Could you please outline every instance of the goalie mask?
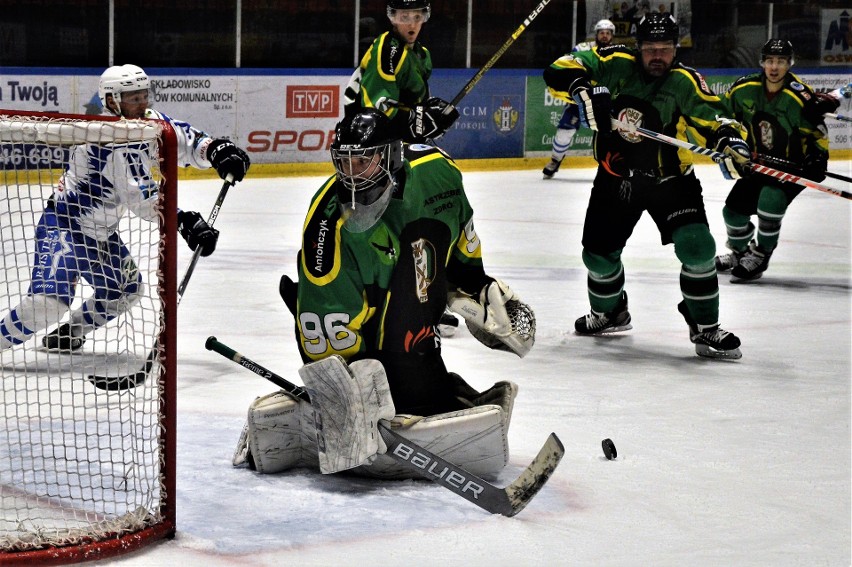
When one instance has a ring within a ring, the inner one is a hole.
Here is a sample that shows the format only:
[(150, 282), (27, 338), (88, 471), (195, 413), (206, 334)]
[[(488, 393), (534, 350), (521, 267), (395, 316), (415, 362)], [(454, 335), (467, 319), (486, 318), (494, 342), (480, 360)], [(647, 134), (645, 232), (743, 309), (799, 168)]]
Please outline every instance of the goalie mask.
[(390, 121), (384, 114), (372, 108), (368, 108), (342, 120), (336, 127), (334, 141), (331, 147), (331, 154), (338, 181), (338, 197), (345, 228), (351, 232), (363, 232), (373, 227), (385, 212), (396, 184), (395, 174), (403, 167), (402, 142), (399, 136), (394, 134)]
[(120, 112), (116, 112), (108, 106), (106, 96), (110, 94), (117, 105), (120, 105), (122, 92), (123, 93), (150, 89), (150, 81), (148, 76), (144, 70), (136, 65), (126, 64), (126, 65), (110, 67), (104, 71), (100, 78), (98, 90), (100, 100), (104, 108), (114, 115), (121, 116)]

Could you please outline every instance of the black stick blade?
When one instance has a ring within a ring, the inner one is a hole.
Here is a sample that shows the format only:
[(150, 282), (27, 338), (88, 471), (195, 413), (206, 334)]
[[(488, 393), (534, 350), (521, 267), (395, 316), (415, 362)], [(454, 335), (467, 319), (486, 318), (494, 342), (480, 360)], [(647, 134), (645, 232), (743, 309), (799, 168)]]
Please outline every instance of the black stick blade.
[(153, 366), (154, 359), (156, 355), (157, 349), (156, 347), (150, 351), (143, 368), (134, 373), (122, 376), (102, 376), (94, 374), (87, 376), (88, 381), (93, 384), (96, 388), (107, 391), (122, 391), (138, 387), (144, 383)]

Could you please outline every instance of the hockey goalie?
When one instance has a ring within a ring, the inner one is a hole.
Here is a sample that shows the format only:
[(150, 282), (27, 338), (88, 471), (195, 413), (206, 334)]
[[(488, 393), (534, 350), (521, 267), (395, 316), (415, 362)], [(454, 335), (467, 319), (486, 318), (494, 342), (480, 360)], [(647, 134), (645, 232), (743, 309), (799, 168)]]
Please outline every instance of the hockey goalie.
[(336, 173), (316, 191), (307, 214), (298, 262), (298, 283), (282, 276), (280, 293), (295, 317), (298, 346), (304, 364), (299, 373), (310, 395), (310, 404), (279, 391), (257, 399), (248, 409), (248, 419), (234, 456), (234, 466), (248, 466), (266, 474), (298, 467), (317, 467), (324, 473), (343, 471), (383, 478), (405, 478), (413, 475), (384, 453), (386, 448), (378, 429), (380, 419), (410, 440), (476, 475), (493, 478), (508, 462), (507, 434), (518, 386), (505, 380), (480, 393), (445, 367), (437, 326), (446, 307), (463, 317), (471, 334), (488, 347), (524, 357), (534, 345), (535, 314), (508, 285), (484, 272), (479, 238), (474, 230), (473, 211), (464, 191), (460, 170), (446, 154), (431, 145), (404, 145), (384, 114), (368, 108), (338, 123), (331, 154)]

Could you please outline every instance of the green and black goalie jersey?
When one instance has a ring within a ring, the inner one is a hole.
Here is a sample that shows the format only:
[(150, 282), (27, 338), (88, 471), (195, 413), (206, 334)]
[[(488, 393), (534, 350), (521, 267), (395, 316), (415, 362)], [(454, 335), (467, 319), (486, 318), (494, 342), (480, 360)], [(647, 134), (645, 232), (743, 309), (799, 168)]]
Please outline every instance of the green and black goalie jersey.
[[(606, 86), (611, 93), (614, 115), (621, 121), (706, 147), (715, 145), (715, 131), (722, 125), (716, 117), (729, 117), (729, 111), (723, 100), (712, 92), (701, 75), (695, 70), (675, 61), (668, 73), (656, 79), (643, 72), (637, 51), (622, 45), (613, 45), (590, 51), (570, 53), (558, 59), (543, 72), (545, 81), (554, 96), (574, 105), (570, 90), (576, 81)], [(636, 135), (614, 132), (608, 136), (595, 135), (595, 157), (600, 162), (608, 153), (617, 154), (626, 161), (625, 167), (657, 177), (682, 174), (689, 170), (693, 162), (692, 152)]]
[(786, 74), (782, 90), (770, 95), (765, 88), (765, 77), (763, 73), (756, 73), (739, 78), (724, 95), (735, 117), (747, 128), (749, 142), (757, 153), (787, 160), (801, 165), (805, 155), (813, 153), (827, 153), (829, 145), (823, 122), (813, 123), (806, 118), (805, 107), (813, 103), (814, 91), (791, 72)]
[(385, 213), (374, 227), (360, 234), (343, 229), (335, 177), (330, 178), (314, 196), (304, 226), (302, 246), (300, 251), (296, 319), (300, 351), (305, 362), (337, 354), (346, 359), (376, 357), (379, 351), (395, 353), (424, 353), (441, 348), (435, 329), (446, 306), (448, 284), (474, 294), (492, 279), (484, 274), (479, 240), (474, 230), (472, 218), (473, 212), (463, 189), (461, 173), (455, 163), (439, 149), (424, 145), (411, 145), (406, 148), (404, 166), (398, 173), (398, 183)]

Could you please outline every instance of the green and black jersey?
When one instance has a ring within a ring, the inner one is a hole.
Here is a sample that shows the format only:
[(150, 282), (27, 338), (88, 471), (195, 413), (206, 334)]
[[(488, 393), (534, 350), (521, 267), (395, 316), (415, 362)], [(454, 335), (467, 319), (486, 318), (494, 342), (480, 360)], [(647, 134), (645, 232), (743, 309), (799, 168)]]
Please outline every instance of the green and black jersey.
[(429, 50), (419, 42), (409, 45), (391, 32), (385, 32), (376, 39), (363, 57), (347, 88), (346, 97), (354, 101), (347, 105), (347, 114), (358, 108), (376, 108), (392, 119), (396, 116), (398, 108), (408, 110), (429, 97), (428, 81), (432, 71), (432, 62)]
[[(567, 54), (553, 62), (544, 72), (545, 81), (554, 96), (574, 105), (571, 94), (580, 84), (605, 85), (611, 93), (614, 114), (619, 120), (702, 146), (714, 145), (716, 136), (715, 132), (722, 124), (716, 117), (729, 117), (729, 111), (723, 100), (711, 91), (701, 74), (695, 70), (675, 61), (668, 73), (656, 79), (644, 73), (637, 51), (622, 45), (613, 45), (593, 50)], [(629, 133), (613, 133), (611, 136), (595, 136), (595, 157), (599, 162), (608, 152), (619, 153), (630, 169), (661, 177), (682, 174), (689, 170), (693, 162), (692, 152)]]
[(385, 213), (374, 227), (362, 233), (354, 233), (344, 230), (337, 193), (339, 182), (332, 176), (313, 197), (304, 227), (300, 256), (296, 316), (300, 351), (305, 362), (336, 354), (348, 359), (370, 357), (380, 358), (379, 352), (424, 354), (441, 348), (435, 329), (446, 306), (448, 285), (476, 294), (490, 279), (484, 274), (479, 240), (473, 228), (473, 212), (464, 191), (461, 173), (453, 161), (437, 147), (411, 144), (405, 151), (404, 168), (398, 174), (398, 183)]
[(782, 89), (770, 95), (765, 86), (765, 76), (762, 72), (741, 77), (729, 89), (725, 95), (734, 117), (747, 128), (749, 142), (757, 153), (787, 160), (801, 165), (805, 155), (812, 153), (827, 153), (829, 145), (822, 122), (816, 124), (809, 121), (803, 111), (806, 106), (813, 103), (814, 91), (791, 72), (786, 75)]

